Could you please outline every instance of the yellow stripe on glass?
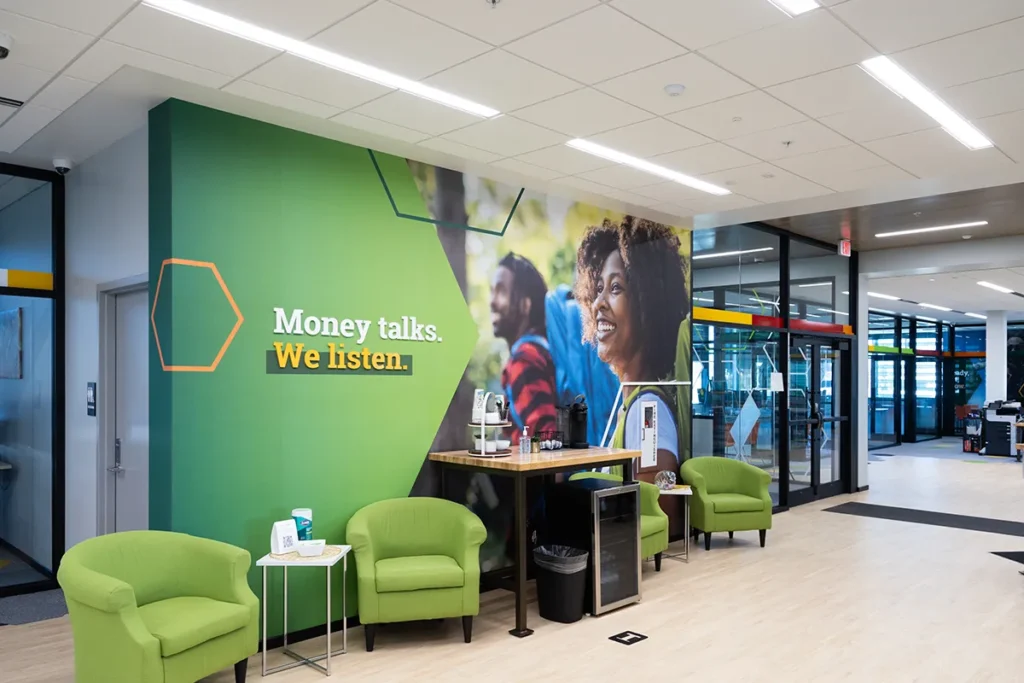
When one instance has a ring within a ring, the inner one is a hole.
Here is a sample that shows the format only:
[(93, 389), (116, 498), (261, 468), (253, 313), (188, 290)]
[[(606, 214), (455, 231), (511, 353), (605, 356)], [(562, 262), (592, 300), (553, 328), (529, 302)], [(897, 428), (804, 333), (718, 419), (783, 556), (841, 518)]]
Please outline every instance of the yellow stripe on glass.
[(26, 289), (46, 290), (53, 291), (53, 274), (47, 273), (8, 269), (0, 269), (0, 287), (6, 287)]

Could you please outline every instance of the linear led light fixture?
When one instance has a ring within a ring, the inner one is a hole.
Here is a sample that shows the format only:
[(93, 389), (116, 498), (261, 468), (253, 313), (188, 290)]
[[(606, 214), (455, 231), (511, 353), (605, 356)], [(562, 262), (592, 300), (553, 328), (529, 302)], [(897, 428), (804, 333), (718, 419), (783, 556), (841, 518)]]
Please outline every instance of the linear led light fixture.
[(577, 138), (564, 143), (568, 146), (583, 152), (615, 162), (692, 188), (701, 191), (720, 196), (732, 194), (729, 190), (673, 170), (601, 145), (582, 139)]
[(933, 232), (984, 226), (988, 226), (988, 221), (982, 220), (969, 222), (938, 226), (887, 232), (879, 233), (874, 234), (876, 238), (882, 238)]
[(768, 0), (771, 4), (784, 13), (791, 17), (796, 16), (817, 8), (821, 5), (815, 0)]
[(861, 61), (860, 67), (899, 96), (908, 100), (941, 125), (945, 131), (971, 150), (976, 150), (992, 147), (993, 143), (978, 129), (949, 106), (890, 58), (885, 56), (880, 56)]
[(825, 286), (829, 286), (833, 283), (830, 281), (823, 282), (819, 282), (800, 284), (797, 286), (800, 288), (814, 287)]
[(776, 307), (774, 308), (779, 308), (779, 303), (775, 301), (761, 299), (753, 297), (748, 297), (748, 300), (756, 303), (763, 304)]
[(1013, 294), (1016, 292), (1014, 290), (992, 283), (985, 281), (978, 281), (977, 284), (984, 287), (1006, 294)]
[(714, 303), (714, 299), (705, 298), (701, 297), (694, 297), (694, 300), (700, 302), (710, 303)]
[(849, 291), (842, 291), (841, 294), (845, 295), (849, 295)]
[(931, 317), (918, 315), (914, 317), (918, 320), (923, 320), (931, 322), (938, 322), (937, 319)]
[(984, 320), (987, 320), (987, 316), (981, 314), (969, 312), (963, 314), (968, 317)]
[(818, 308), (818, 310), (822, 312), (845, 316), (849, 316), (849, 313), (827, 308)]
[(919, 303), (918, 305), (925, 308), (947, 312), (951, 312), (953, 309), (947, 307), (929, 304), (927, 303)]
[(869, 307), (869, 311), (877, 313), (889, 314), (890, 315), (896, 315), (895, 312), (887, 309), (882, 309)]
[(183, 0), (143, 0), (144, 5), (228, 34), (281, 51), (320, 65), (455, 109), (484, 118), (492, 118), (499, 115), (500, 111), (416, 81), (355, 60), (229, 16)]
[(775, 250), (773, 247), (766, 247), (753, 249), (701, 254), (692, 255), (692, 260), (698, 260), (714, 258), (726, 257), (743, 255), (752, 253), (756, 253)]
[(886, 300), (897, 301), (902, 300), (898, 297), (886, 294), (878, 293), (869, 291), (867, 294), (868, 296), (882, 299)]

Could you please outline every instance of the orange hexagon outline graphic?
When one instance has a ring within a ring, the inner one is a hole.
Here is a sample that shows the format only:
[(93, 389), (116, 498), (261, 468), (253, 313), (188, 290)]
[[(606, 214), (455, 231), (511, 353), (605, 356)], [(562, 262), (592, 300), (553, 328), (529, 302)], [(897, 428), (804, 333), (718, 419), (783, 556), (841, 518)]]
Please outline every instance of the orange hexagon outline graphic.
[[(236, 334), (244, 321), (243, 316), (220, 273), (215, 263), (195, 260), (175, 258), (167, 258), (162, 263), (155, 291), (151, 314), (151, 322), (155, 340), (162, 368), (166, 372), (211, 372), (215, 371), (226, 351), (231, 344)], [(209, 268), (215, 277), (233, 310), (237, 318), (236, 323), (213, 361), (209, 366), (166, 365), (155, 320), (155, 313), (165, 268), (169, 265), (179, 265), (192, 267)]]

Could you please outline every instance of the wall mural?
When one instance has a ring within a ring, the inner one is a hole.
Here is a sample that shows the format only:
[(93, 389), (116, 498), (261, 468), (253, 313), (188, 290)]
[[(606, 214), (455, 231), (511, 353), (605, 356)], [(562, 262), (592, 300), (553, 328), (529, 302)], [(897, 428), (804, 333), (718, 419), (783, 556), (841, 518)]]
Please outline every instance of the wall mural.
[[(316, 536), (340, 543), (351, 514), (377, 500), (439, 491), (424, 458), (431, 449), (466, 449), (473, 389), (485, 388), (511, 397), (516, 425), (507, 436), (516, 441), (524, 424), (540, 432), (556, 426), (556, 408), (584, 393), (589, 407), (588, 440), (596, 444), (603, 433), (620, 380), (688, 379), (690, 370), (690, 232), (423, 164), (173, 100), (150, 112), (150, 273), (153, 332), (150, 359), (150, 526), (211, 537), (247, 548), (256, 558), (267, 552), (271, 525), (299, 506), (316, 511)], [(646, 387), (639, 391), (659, 404), (659, 465), (640, 477), (644, 479), (689, 457), (689, 392)], [(474, 478), (451, 489), (484, 518), (490, 535), (482, 560), (490, 569), (507, 562), (503, 483)], [(291, 628), (300, 629), (322, 622), (322, 585), (297, 575), (290, 582)], [(639, 440), (635, 396), (629, 396), (610, 441), (631, 448)], [(271, 636), (280, 632), (279, 582), (271, 584)]]

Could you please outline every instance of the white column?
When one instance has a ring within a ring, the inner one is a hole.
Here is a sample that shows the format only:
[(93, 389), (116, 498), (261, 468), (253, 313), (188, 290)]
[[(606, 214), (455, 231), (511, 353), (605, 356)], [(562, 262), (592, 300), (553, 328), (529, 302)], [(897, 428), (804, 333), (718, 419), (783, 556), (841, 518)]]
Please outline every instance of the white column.
[(986, 315), (986, 362), (985, 367), (986, 401), (1007, 400), (1007, 311), (988, 311)]

